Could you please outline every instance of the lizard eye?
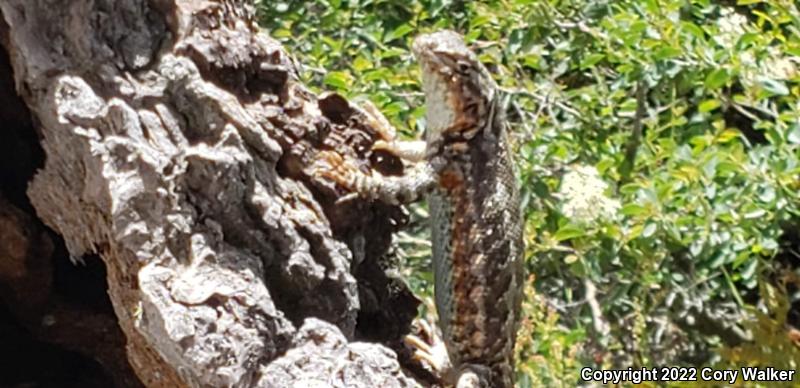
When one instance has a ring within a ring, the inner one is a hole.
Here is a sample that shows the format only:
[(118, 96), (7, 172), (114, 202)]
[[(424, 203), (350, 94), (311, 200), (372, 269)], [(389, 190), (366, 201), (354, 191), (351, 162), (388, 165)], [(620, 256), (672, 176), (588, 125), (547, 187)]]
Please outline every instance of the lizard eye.
[(457, 63), (457, 67), (459, 72), (462, 73), (468, 73), (471, 68), (472, 68), (471, 64), (465, 61), (461, 60), (460, 59)]

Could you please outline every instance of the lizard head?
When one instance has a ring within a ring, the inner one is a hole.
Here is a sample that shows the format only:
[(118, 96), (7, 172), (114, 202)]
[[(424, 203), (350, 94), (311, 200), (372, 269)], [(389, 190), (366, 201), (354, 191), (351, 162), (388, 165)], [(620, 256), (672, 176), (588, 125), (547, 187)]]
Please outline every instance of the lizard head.
[(486, 69), (480, 62), (475, 54), (468, 48), (459, 34), (451, 31), (441, 31), (436, 33), (421, 35), (415, 39), (412, 50), (421, 67), (423, 91), (426, 97), (426, 135), (428, 142), (440, 140), (447, 138), (468, 140), (486, 126), (486, 121), (492, 119), (492, 103), (495, 91), (494, 82)]

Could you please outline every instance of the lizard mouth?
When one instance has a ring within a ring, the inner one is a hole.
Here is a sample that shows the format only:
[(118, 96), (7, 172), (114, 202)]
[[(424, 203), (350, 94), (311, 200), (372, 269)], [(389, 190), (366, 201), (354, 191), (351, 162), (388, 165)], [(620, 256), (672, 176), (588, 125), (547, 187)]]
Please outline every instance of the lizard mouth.
[(432, 68), (430, 64), (423, 62), (422, 67), (423, 90), (425, 95), (426, 103), (426, 128), (430, 136), (441, 137), (442, 133), (446, 132), (453, 126), (457, 119), (458, 113), (453, 104), (454, 100), (451, 91), (451, 86), (449, 81), (445, 75), (440, 73), (436, 68)]
[(445, 140), (445, 138), (456, 140), (467, 140), (475, 135), (482, 114), (485, 113), (487, 100), (482, 99), (483, 76), (482, 66), (476, 56), (468, 48), (459, 34), (450, 30), (420, 36), (415, 40), (412, 49), (421, 67), (423, 91), (426, 97), (426, 134), (428, 141)]

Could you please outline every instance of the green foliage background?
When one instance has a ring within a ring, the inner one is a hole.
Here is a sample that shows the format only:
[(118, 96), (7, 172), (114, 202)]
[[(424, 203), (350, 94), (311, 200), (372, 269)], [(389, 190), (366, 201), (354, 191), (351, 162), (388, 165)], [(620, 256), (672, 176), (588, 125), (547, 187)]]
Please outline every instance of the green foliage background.
[[(501, 0), (478, 2), (435, 0), (320, 0), (258, 3), (263, 25), (299, 59), (305, 83), (320, 90), (334, 90), (355, 101), (371, 100), (407, 138), (424, 128), (424, 108), (416, 65), (408, 49), (416, 34), (447, 28), (462, 32), (503, 89), (514, 138), (526, 217), (527, 268), (532, 275), (518, 351), (519, 387), (576, 385), (581, 367), (696, 366), (772, 366), (797, 369), (800, 358), (797, 347), (788, 337), (789, 324), (800, 324), (800, 314), (790, 307), (796, 300), (800, 242), (798, 208), (800, 121), (800, 14), (795, 1), (560, 0)], [(608, 187), (588, 200), (609, 202), (608, 211), (586, 218), (568, 209), (562, 180), (578, 166), (591, 166)], [(414, 288), (422, 294), (431, 294), (424, 231), (412, 231), (399, 240)], [(586, 298), (588, 289), (596, 289), (595, 297)]]

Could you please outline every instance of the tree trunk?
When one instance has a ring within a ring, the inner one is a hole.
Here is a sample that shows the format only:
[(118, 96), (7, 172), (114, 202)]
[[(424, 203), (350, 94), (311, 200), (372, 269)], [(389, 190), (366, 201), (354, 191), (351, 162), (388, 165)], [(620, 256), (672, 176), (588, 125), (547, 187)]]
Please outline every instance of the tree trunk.
[[(26, 192), (38, 218), (63, 237), (70, 259), (76, 262), (97, 253), (106, 266), (108, 293), (125, 340), (125, 353), (138, 378), (147, 386), (312, 386), (385, 387), (414, 385), (390, 349), (407, 330), (418, 303), (403, 283), (384, 274), (392, 234), (405, 218), (401, 208), (358, 200), (335, 202), (346, 193), (313, 173), (319, 150), (332, 149), (367, 169), (398, 170), (396, 159), (374, 163), (369, 146), (383, 135), (368, 115), (338, 95), (316, 96), (297, 81), (296, 65), (282, 47), (255, 27), (253, 6), (240, 1), (142, 0), (114, 1), (0, 0), (0, 37), (10, 59), (16, 90), (30, 111), (46, 161), (30, 182)], [(34, 286), (42, 296), (51, 292), (47, 273), (55, 260), (67, 260), (28, 237), (20, 254), (0, 256), (0, 280), (11, 288), (2, 295), (18, 316), (40, 317), (59, 300), (45, 296), (25, 307), (16, 296)], [(98, 334), (116, 330), (114, 320), (84, 329), (85, 338), (64, 346), (95, 358), (110, 371), (117, 386), (134, 386), (124, 364), (116, 366), (113, 352), (101, 357), (89, 343), (105, 340)], [(88, 318), (61, 304), (65, 326)], [(25, 229), (24, 224), (9, 222), (0, 227), (8, 231)]]

